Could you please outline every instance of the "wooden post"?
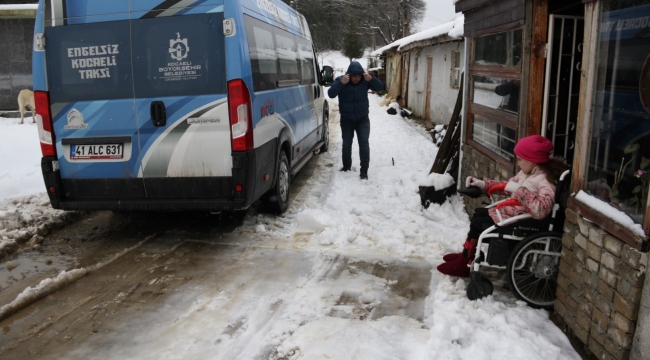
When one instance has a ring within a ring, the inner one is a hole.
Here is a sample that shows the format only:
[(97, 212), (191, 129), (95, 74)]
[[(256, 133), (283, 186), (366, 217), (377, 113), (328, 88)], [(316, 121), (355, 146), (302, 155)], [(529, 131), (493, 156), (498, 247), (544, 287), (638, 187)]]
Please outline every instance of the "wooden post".
[(526, 135), (536, 135), (541, 134), (541, 123), (544, 90), (545, 58), (545, 50), (547, 41), (548, 25), (548, 0), (533, 0), (533, 24), (531, 41), (530, 46), (531, 46), (530, 63), (528, 81), (528, 90), (526, 114), (526, 118), (528, 122), (526, 130)]

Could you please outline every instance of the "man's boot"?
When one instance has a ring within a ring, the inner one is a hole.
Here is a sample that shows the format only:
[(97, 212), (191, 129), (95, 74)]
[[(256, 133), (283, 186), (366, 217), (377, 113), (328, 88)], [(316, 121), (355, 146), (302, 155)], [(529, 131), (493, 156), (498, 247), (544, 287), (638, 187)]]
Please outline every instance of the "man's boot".
[(360, 179), (365, 180), (369, 179), (368, 178), (367, 169), (362, 169), (364, 168), (360, 169)]
[(345, 166), (341, 168), (340, 171), (342, 172), (346, 172), (351, 170), (350, 167), (345, 167)]

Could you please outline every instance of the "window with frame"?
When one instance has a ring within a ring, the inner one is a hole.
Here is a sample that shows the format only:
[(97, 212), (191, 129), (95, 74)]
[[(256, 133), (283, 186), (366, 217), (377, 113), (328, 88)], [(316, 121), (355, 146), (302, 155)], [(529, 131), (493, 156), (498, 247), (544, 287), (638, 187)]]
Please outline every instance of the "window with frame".
[(458, 89), (460, 85), (461, 61), (461, 52), (457, 50), (451, 50), (451, 64), (450, 83), (450, 87), (454, 89)]
[[(519, 123), (519, 101), (521, 89), (521, 66), (523, 33), (521, 28), (511, 31), (475, 37), (471, 44), (469, 80), (469, 94), (467, 142), (504, 166), (513, 167), (515, 162), (514, 148), (517, 138), (517, 131)], [(450, 86), (454, 87), (454, 65), (458, 63), (458, 71), (460, 71), (460, 53), (452, 50), (452, 82)]]
[(648, 194), (650, 190), (650, 85), (650, 35), (648, 19), (650, 15), (650, 0), (606, 0), (601, 3), (600, 29), (597, 46), (596, 65), (592, 103), (592, 119), (584, 191), (610, 204), (627, 214), (637, 223), (647, 225), (650, 219), (646, 219), (646, 206)]

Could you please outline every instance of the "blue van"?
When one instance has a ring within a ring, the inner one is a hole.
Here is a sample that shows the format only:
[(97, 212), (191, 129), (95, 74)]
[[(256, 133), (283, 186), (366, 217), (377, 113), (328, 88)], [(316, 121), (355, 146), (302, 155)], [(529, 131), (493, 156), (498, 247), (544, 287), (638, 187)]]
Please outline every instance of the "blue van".
[(258, 199), (264, 200), (273, 212), (281, 213), (287, 209), (290, 179), (313, 155), (328, 150), (328, 108), (322, 92), (321, 77), (305, 18), (279, 0), (40, 0), (35, 27), (33, 57), (33, 77), (39, 135), (43, 156), (41, 165), (47, 191), (53, 208), (73, 210), (204, 210), (215, 211), (245, 209)]

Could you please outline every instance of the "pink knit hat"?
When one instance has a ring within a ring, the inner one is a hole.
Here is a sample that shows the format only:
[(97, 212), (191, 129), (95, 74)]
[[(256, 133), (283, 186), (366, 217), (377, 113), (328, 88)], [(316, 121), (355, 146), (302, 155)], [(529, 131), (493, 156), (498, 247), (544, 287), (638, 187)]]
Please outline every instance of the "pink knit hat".
[(523, 159), (536, 163), (544, 163), (549, 162), (550, 154), (553, 150), (553, 145), (551, 141), (544, 137), (539, 135), (530, 135), (532, 136), (525, 137), (519, 140), (515, 146), (514, 151), (516, 155)]

